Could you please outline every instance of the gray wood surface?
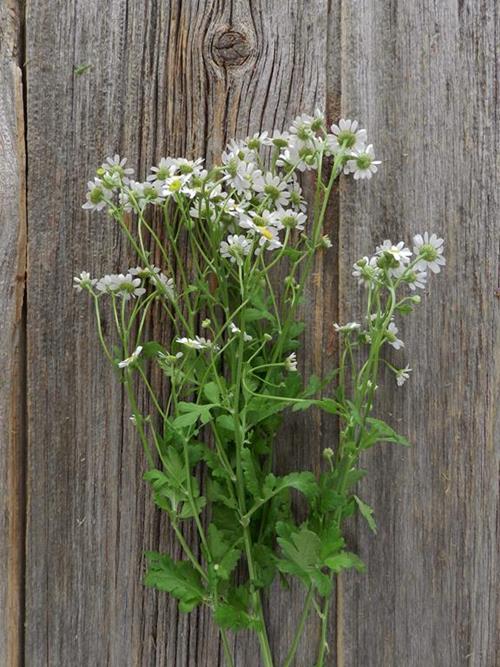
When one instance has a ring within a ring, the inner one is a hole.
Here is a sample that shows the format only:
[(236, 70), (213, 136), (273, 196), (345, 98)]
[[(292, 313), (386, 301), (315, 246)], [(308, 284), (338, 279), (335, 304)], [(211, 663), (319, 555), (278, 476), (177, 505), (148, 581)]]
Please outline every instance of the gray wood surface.
[(24, 294), (26, 250), (24, 117), (19, 35), (19, 14), (13, 2), (0, 3), (0, 266), (0, 374), (0, 560), (2, 565), (0, 572), (0, 665), (20, 665), (22, 652), (23, 630), (24, 522), (24, 450), (25, 446), (24, 409), (25, 328), (23, 304)]
[[(340, 198), (342, 268), (384, 238), (411, 240), (414, 231), (435, 231), (445, 237), (448, 262), (444, 273), (431, 279), (427, 298), (402, 328), (407, 350), (392, 356), (415, 369), (414, 378), (399, 391), (389, 376), (380, 406), (381, 417), (402, 425), (414, 447), (409, 451), (381, 447), (366, 457), (365, 464), (371, 471), (361, 492), (375, 508), (381, 531), (375, 538), (360, 524), (354, 532), (362, 557), (368, 562), (368, 576), (346, 578), (340, 595), (346, 614), (339, 636), (341, 666), (492, 667), (500, 664), (495, 597), (498, 590), (499, 545), (495, 530), (498, 504), (499, 436), (498, 426), (500, 301), (498, 295), (500, 225), (498, 215), (499, 170), (498, 77), (498, 8), (493, 1), (391, 2), (343, 3), (342, 112), (362, 117), (384, 161), (379, 178), (359, 187), (345, 181)], [(344, 268), (340, 284), (342, 316), (350, 320), (360, 293)]]
[[(336, 347), (330, 321), (357, 319), (362, 295), (350, 276), (352, 262), (385, 238), (410, 240), (415, 231), (435, 230), (446, 237), (448, 264), (443, 275), (435, 277), (420, 308), (402, 327), (408, 351), (393, 357), (415, 368), (413, 380), (399, 391), (389, 376), (380, 391), (379, 414), (406, 432), (415, 446), (410, 450), (378, 448), (364, 460), (371, 473), (358, 493), (375, 507), (380, 533), (374, 538), (361, 522), (352, 524), (350, 539), (368, 565), (368, 575), (344, 575), (337, 592), (337, 613), (331, 624), (332, 667), (496, 667), (500, 662), (495, 630), (498, 553), (498, 403), (500, 378), (498, 170), (498, 11), (495, 0), (404, 0), (341, 2), (337, 0), (209, 0), (158, 2), (151, 0), (49, 0), (0, 0), (0, 247), (2, 257), (0, 347), (3, 375), (0, 387), (0, 556), (0, 664), (15, 667), (211, 667), (223, 664), (217, 631), (207, 614), (179, 615), (174, 602), (142, 586), (143, 552), (152, 548), (175, 550), (163, 518), (153, 510), (142, 476), (145, 465), (120, 385), (97, 348), (91, 307), (71, 291), (72, 276), (84, 268), (97, 275), (127, 267), (133, 260), (117, 229), (101, 215), (87, 216), (81, 209), (86, 181), (105, 155), (119, 151), (142, 173), (162, 155), (216, 156), (228, 138), (288, 124), (298, 112), (324, 107), (333, 121), (340, 113), (362, 119), (385, 164), (370, 183), (343, 182), (332, 208), (329, 230), (336, 246), (319, 264), (304, 306), (308, 324), (302, 364), (307, 373), (332, 365)], [(282, 436), (276, 464), (283, 470), (318, 465), (321, 449), (335, 442), (337, 424), (313, 413), (294, 415)], [(270, 615), (272, 648), (282, 656), (301, 609), (302, 591), (276, 591)], [(250, 637), (237, 635), (237, 667), (259, 667), (257, 645)], [(297, 667), (311, 667), (318, 628), (311, 619), (297, 659)], [(27, 146), (28, 274), (24, 295), (25, 193), (24, 138)], [(23, 130), (23, 84), (27, 127)]]

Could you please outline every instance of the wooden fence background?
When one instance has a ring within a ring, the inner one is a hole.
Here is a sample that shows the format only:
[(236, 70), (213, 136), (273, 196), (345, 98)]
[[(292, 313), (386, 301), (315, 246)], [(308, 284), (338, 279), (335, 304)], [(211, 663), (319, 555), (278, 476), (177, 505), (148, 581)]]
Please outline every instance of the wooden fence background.
[[(498, 435), (500, 296), (498, 281), (499, 231), (499, 5), (493, 0), (39, 0), (0, 0), (0, 361), (0, 541), (0, 665), (36, 667), (212, 667), (223, 664), (216, 629), (206, 614), (178, 615), (174, 602), (142, 587), (143, 550), (170, 545), (164, 525), (153, 511), (142, 477), (145, 462), (127, 420), (128, 410), (119, 386), (96, 346), (91, 307), (71, 291), (72, 276), (85, 267), (98, 274), (128, 266), (128, 251), (114, 226), (81, 210), (86, 180), (104, 156), (117, 150), (142, 171), (162, 155), (214, 156), (230, 137), (290, 123), (296, 113), (323, 107), (332, 121), (342, 114), (361, 118), (384, 161), (380, 174), (369, 183), (342, 182), (337, 192), (329, 227), (336, 249), (317, 271), (307, 301), (306, 367), (320, 372), (324, 357), (333, 353), (329, 322), (356, 318), (360, 294), (350, 275), (351, 262), (385, 238), (410, 240), (414, 231), (434, 230), (445, 236), (448, 264), (443, 276), (431, 281), (429, 296), (404, 328), (408, 359), (416, 374), (401, 391), (388, 378), (379, 407), (380, 415), (402, 428), (415, 445), (410, 451), (381, 446), (364, 460), (371, 473), (363, 485), (363, 495), (376, 509), (381, 531), (374, 538), (362, 523), (352, 525), (351, 540), (369, 566), (368, 575), (343, 575), (336, 597), (337, 619), (331, 628), (332, 665), (339, 667), (494, 667), (500, 665), (495, 629), (498, 592)], [(327, 418), (299, 416), (282, 438), (283, 464), (316, 466), (321, 450), (335, 440), (335, 425)], [(284, 650), (301, 605), (302, 591), (279, 593), (271, 612), (271, 638), (276, 651)], [(243, 634), (237, 648), (237, 667), (258, 667), (257, 647)], [(310, 644), (318, 629), (312, 620), (296, 665), (312, 665)], [(92, 65), (79, 75), (74, 67)]]

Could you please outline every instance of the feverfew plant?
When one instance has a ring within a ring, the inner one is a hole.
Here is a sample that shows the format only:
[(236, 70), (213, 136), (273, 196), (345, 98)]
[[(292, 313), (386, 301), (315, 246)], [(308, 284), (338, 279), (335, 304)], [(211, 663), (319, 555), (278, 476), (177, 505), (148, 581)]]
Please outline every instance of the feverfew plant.
[[(363, 570), (363, 562), (346, 545), (344, 522), (358, 511), (375, 533), (373, 511), (353, 490), (366, 471), (359, 468), (360, 455), (380, 441), (404, 445), (408, 442), (373, 414), (381, 364), (389, 366), (399, 387), (410, 378), (410, 367), (383, 359), (391, 346), (403, 357), (404, 343), (399, 337), (397, 320), (413, 310), (430, 272), (437, 273), (444, 264), (443, 240), (428, 232), (414, 236), (413, 251), (402, 242), (383, 241), (372, 254), (355, 261), (352, 274), (366, 290), (366, 308), (356, 321), (332, 325), (338, 340), (338, 368), (323, 377), (302, 378), (299, 369), (303, 323), (297, 315), (316, 256), (332, 246), (323, 229), (334, 182), (343, 174), (370, 180), (380, 164), (359, 123), (343, 119), (328, 130), (322, 112), (297, 117), (288, 131), (262, 132), (228, 145), (219, 164), (208, 170), (201, 159), (162, 158), (143, 182), (133, 180), (133, 172), (118, 155), (106, 160), (89, 183), (85, 209), (107, 212), (125, 234), (140, 266), (97, 279), (85, 271), (74, 279), (76, 291), (87, 291), (94, 303), (100, 344), (125, 386), (130, 402), (133, 422), (145, 452), (154, 502), (166, 515), (184, 555), (180, 561), (165, 553), (149, 552), (146, 584), (178, 598), (180, 611), (189, 612), (202, 604), (210, 608), (221, 632), (227, 666), (234, 665), (226, 632), (250, 628), (259, 638), (263, 666), (292, 666), (308, 614), (318, 613), (322, 627), (314, 665), (323, 667), (327, 652), (328, 611), (335, 575), (348, 568)], [(322, 473), (301, 470), (280, 476), (275, 471), (277, 434), (289, 411), (302, 411), (314, 407), (337, 417), (341, 425), (339, 441), (325, 449)], [(261, 598), (278, 576), (284, 585), (294, 577), (305, 587), (305, 605), (287, 656), (271, 655)], [(314, 201), (310, 213), (299, 182), (302, 172), (315, 171)], [(142, 385), (150, 396), (150, 411), (140, 410), (135, 387)], [(299, 521), (292, 507), (293, 494), (301, 494), (307, 510)], [(160, 319), (163, 340), (150, 340), (150, 318)], [(193, 523), (198, 538), (190, 544), (185, 536), (187, 523)], [(111, 327), (103, 328), (103, 314), (111, 319)]]

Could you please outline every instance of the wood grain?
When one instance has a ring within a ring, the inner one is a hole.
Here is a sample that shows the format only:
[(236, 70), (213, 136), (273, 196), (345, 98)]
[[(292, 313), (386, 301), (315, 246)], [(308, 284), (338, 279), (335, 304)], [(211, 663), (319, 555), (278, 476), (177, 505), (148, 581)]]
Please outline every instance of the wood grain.
[(15, 3), (8, 1), (0, 3), (0, 198), (0, 262), (2, 269), (0, 276), (0, 367), (2, 371), (0, 386), (0, 558), (2, 565), (0, 580), (0, 664), (16, 667), (21, 661), (23, 636), (24, 524), (24, 454), (25, 442), (24, 419), (24, 299), (26, 244), (24, 119), (22, 83), (20, 66), (21, 48), (19, 15)]
[(407, 350), (390, 356), (394, 362), (414, 368), (414, 378), (399, 391), (387, 375), (378, 412), (405, 432), (414, 445), (410, 451), (380, 447), (364, 460), (371, 473), (359, 491), (375, 508), (380, 530), (374, 538), (360, 521), (353, 534), (368, 568), (368, 576), (346, 578), (341, 596), (345, 622), (339, 633), (340, 665), (347, 667), (423, 666), (448, 667), (500, 665), (495, 625), (499, 546), (497, 536), (499, 434), (498, 430), (500, 301), (495, 296), (499, 269), (498, 172), (499, 125), (498, 120), (498, 8), (494, 0), (429, 2), (408, 0), (377, 3), (365, 0), (354, 4), (342, 2), (342, 113), (362, 117), (384, 163), (377, 178), (366, 184), (344, 183), (341, 195), (341, 312), (345, 320), (357, 319), (360, 292), (350, 277), (349, 265), (385, 238), (410, 240), (415, 231), (435, 231), (445, 237), (448, 263), (443, 275), (433, 276), (421, 307), (401, 326)]
[[(116, 230), (97, 216), (88, 217), (80, 209), (87, 178), (105, 155), (118, 150), (143, 170), (164, 154), (215, 157), (229, 136), (244, 136), (263, 127), (274, 128), (290, 122), (296, 113), (325, 105), (327, 1), (317, 0), (303, 5), (288, 1), (163, 3), (113, 1), (107, 9), (93, 0), (82, 4), (73, 2), (27, 3), (29, 210), (30, 248), (29, 254), (28, 359), (29, 422), (26, 662), (30, 665), (156, 665), (205, 667), (223, 663), (216, 629), (206, 614), (177, 615), (175, 602), (142, 587), (143, 551), (153, 548), (173, 549), (164, 520), (156, 516), (141, 478), (145, 465), (137, 441), (126, 419), (128, 413), (119, 384), (97, 350), (90, 307), (71, 293), (71, 275), (85, 267), (98, 274), (129, 265), (129, 255)], [(320, 371), (323, 319), (337, 300), (330, 281), (335, 266), (326, 265), (318, 270), (306, 314), (318, 343), (312, 346), (306, 365)], [(282, 442), (281, 467), (317, 466), (321, 442), (317, 436), (309, 443), (307, 434), (322, 423), (301, 420)], [(271, 637), (276, 653), (283, 653), (300, 612), (304, 592), (297, 590), (285, 595), (276, 590), (278, 600), (271, 611)], [(259, 667), (257, 643), (243, 635), (238, 639), (237, 666)], [(318, 632), (312, 622), (298, 658), (298, 664), (310, 662), (310, 645)], [(78, 77), (73, 67), (89, 63), (93, 65)], [(324, 425), (324, 438), (331, 441), (331, 426)]]

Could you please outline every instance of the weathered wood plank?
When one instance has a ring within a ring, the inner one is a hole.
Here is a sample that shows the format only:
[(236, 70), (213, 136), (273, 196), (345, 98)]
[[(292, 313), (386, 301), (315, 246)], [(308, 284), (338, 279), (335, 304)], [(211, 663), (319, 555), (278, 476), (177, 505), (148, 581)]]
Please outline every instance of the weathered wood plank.
[[(164, 3), (115, 0), (105, 7), (100, 3), (53, 2), (48, 5), (27, 0), (29, 207), (29, 267), (28, 348), (29, 415), (26, 663), (30, 665), (156, 665), (204, 667), (222, 663), (217, 632), (207, 615), (178, 616), (173, 602), (141, 587), (142, 552), (153, 547), (172, 548), (163, 521), (154, 513), (141, 477), (145, 464), (134, 434), (127, 424), (128, 411), (115, 378), (96, 348), (91, 309), (71, 293), (71, 274), (85, 267), (97, 274), (127, 266), (129, 255), (115, 228), (94, 216), (91, 220), (80, 209), (85, 179), (103, 156), (118, 149), (142, 169), (164, 154), (217, 155), (228, 136), (243, 136), (262, 127), (280, 127), (300, 111), (326, 105), (326, 0), (298, 4), (288, 0)], [(311, 291), (307, 317), (317, 341), (305, 363), (319, 372), (324, 344), (319, 335), (325, 315), (332, 318), (337, 296), (331, 286), (334, 266), (325, 262)], [(317, 465), (321, 442), (308, 440), (314, 421), (301, 420), (283, 443), (282, 459), (285, 466)], [(273, 605), (271, 634), (274, 648), (283, 653), (301, 608), (303, 591), (294, 591)], [(259, 667), (256, 644), (243, 636), (238, 642), (238, 666)], [(310, 644), (317, 631), (312, 622), (297, 663), (310, 663)], [(326, 443), (333, 437), (333, 426), (321, 425)], [(93, 67), (77, 77), (72, 68), (86, 63)]]
[(369, 570), (367, 576), (348, 576), (341, 597), (345, 621), (339, 632), (339, 664), (348, 667), (492, 666), (498, 664), (495, 628), (495, 590), (498, 585), (498, 543), (495, 538), (498, 491), (498, 429), (500, 300), (494, 295), (498, 284), (498, 163), (494, 157), (499, 148), (498, 101), (498, 9), (494, 0), (436, 2), (404, 0), (379, 3), (366, 0), (342, 4), (342, 111), (362, 118), (384, 162), (379, 176), (368, 184), (344, 183), (341, 196), (341, 310), (345, 321), (356, 318), (360, 295), (350, 276), (349, 263), (371, 251), (376, 243), (385, 238), (410, 240), (414, 232), (434, 229), (445, 237), (448, 261), (444, 275), (432, 278), (426, 301), (402, 328), (407, 351), (390, 357), (415, 369), (415, 377), (400, 391), (387, 376), (379, 411), (407, 434), (415, 446), (409, 451), (380, 447), (364, 460), (371, 473), (362, 486), (363, 496), (375, 507), (380, 529), (375, 539), (360, 522), (354, 533)]
[(2, 574), (0, 578), (0, 664), (15, 667), (21, 664), (23, 633), (24, 522), (24, 451), (25, 443), (24, 420), (24, 315), (23, 308), (25, 277), (26, 240), (24, 118), (22, 82), (20, 65), (21, 45), (19, 34), (19, 15), (17, 2), (0, 1), (0, 198), (0, 264), (2, 268), (0, 275), (0, 366), (2, 374), (0, 385), (0, 557), (2, 564)]

